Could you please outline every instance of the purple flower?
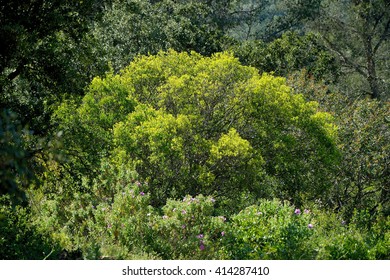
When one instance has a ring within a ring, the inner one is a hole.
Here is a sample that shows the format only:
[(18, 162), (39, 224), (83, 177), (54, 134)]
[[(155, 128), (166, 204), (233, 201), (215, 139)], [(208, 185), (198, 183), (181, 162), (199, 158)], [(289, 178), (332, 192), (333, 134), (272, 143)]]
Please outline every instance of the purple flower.
[(197, 235), (198, 240), (199, 239), (201, 239), (205, 236), (202, 234), (201, 234)]
[(181, 214), (182, 213), (184, 216), (187, 212), (184, 210), (182, 210)]
[(107, 226), (107, 228), (112, 228), (112, 225), (109, 223)]
[(310, 212), (310, 210), (306, 209), (304, 211), (305, 214), (309, 214)]
[(146, 194), (144, 192), (140, 192), (140, 195), (143, 196)]
[(223, 230), (221, 233), (221, 236), (225, 236), (225, 232)]
[(205, 250), (205, 247), (203, 243), (200, 243), (199, 249), (202, 251)]
[(141, 183), (138, 181), (137, 181), (134, 183), (138, 186), (141, 186)]
[(299, 209), (295, 209), (294, 213), (297, 215), (301, 214), (301, 210)]
[(308, 228), (311, 229), (313, 228), (313, 225), (312, 224), (308, 224)]
[(184, 225), (182, 225), (182, 229), (185, 229), (187, 227)]

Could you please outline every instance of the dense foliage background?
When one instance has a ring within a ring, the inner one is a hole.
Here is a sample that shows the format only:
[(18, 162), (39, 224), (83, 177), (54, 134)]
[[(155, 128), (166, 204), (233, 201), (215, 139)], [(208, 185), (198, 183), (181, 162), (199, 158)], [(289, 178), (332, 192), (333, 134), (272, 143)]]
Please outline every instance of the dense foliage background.
[(0, 259), (390, 259), (390, 179), (389, 166), (390, 144), (390, 60), (390, 3), (384, 0), (343, 1), (323, 0), (301, 1), (277, 0), (181, 1), (105, 0), (32, 1), (0, 1)]

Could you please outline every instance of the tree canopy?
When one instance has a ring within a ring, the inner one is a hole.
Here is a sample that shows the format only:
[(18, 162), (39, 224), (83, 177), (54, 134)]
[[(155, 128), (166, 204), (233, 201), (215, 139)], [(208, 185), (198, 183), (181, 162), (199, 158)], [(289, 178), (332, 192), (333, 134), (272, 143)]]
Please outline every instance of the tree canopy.
[[(78, 151), (78, 155), (86, 153), (91, 169), (98, 167), (102, 157), (110, 156), (118, 164), (124, 164), (135, 168), (141, 179), (147, 181), (151, 190), (161, 199), (165, 197), (179, 197), (186, 193), (194, 195), (198, 193), (208, 194), (231, 195), (240, 190), (252, 193), (260, 197), (273, 195), (299, 203), (304, 195), (315, 196), (321, 193), (326, 187), (322, 173), (326, 165), (337, 159), (337, 149), (335, 145), (336, 129), (329, 114), (319, 111), (316, 102), (305, 102), (303, 96), (295, 93), (285, 84), (285, 80), (267, 74), (259, 75), (254, 68), (243, 66), (229, 53), (219, 53), (207, 58), (195, 53), (180, 53), (169, 51), (153, 56), (140, 56), (118, 75), (111, 75), (106, 78), (98, 78), (93, 81), (82, 103), (77, 108), (64, 104), (57, 110), (58, 122), (67, 140), (65, 149)], [(96, 145), (90, 146), (91, 140)]]

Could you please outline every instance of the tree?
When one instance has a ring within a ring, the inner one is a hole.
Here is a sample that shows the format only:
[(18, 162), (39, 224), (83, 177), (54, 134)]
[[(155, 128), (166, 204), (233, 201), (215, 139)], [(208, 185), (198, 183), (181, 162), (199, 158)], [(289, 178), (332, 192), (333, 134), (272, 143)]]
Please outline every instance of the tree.
[[(301, 95), (294, 94), (282, 78), (276, 78), (267, 74), (260, 76), (254, 68), (242, 66), (231, 54), (219, 53), (209, 58), (193, 53), (180, 53), (169, 51), (153, 56), (142, 56), (137, 58), (118, 75), (112, 75), (104, 79), (96, 79), (79, 107), (71, 110), (66, 103), (60, 107), (57, 114), (59, 124), (67, 143), (63, 149), (68, 152), (68, 162), (77, 162), (80, 154), (90, 167), (98, 168), (103, 158), (108, 158), (119, 167), (134, 168), (138, 173), (141, 181), (147, 182), (154, 203), (163, 203), (167, 197), (181, 197), (186, 194), (210, 194), (232, 199), (242, 192), (247, 192), (257, 197), (275, 196), (300, 204), (303, 200), (319, 196), (328, 186), (324, 180), (327, 166), (337, 160), (337, 150), (334, 145), (335, 131), (330, 115), (318, 111), (316, 103), (306, 103)], [(86, 169), (84, 176), (89, 175)], [(93, 146), (85, 144), (93, 142)]]
[(65, 1), (2, 1), (0, 7), (0, 106), (12, 110), (18, 114), (23, 125), (28, 125), (37, 134), (45, 134), (48, 129), (47, 125), (50, 113), (50, 105), (55, 101), (61, 100), (61, 96), (65, 93), (80, 94), (85, 86), (89, 83), (88, 77), (93, 73), (91, 77), (99, 74), (90, 70), (91, 63), (88, 51), (82, 39), (92, 20), (96, 19), (105, 1), (77, 1), (73, 0)]
[[(92, 21), (98, 18), (102, 7), (107, 1), (90, 0), (86, 1), (47, 1), (43, 0), (33, 1), (12, 1), (1, 1), (0, 8), (0, 91), (1, 129), (0, 142), (4, 143), (0, 151), (1, 165), (1, 194), (8, 191), (21, 192), (21, 186), (27, 184), (24, 179), (32, 178), (40, 163), (44, 150), (49, 150), (49, 143), (55, 141), (56, 137), (52, 140), (47, 138), (50, 127), (50, 119), (53, 104), (69, 96), (80, 96), (92, 77), (98, 75), (104, 68), (94, 64), (92, 51), (89, 44), (90, 38), (84, 37)], [(45, 151), (48, 156), (51, 151)]]
[(389, 82), (388, 67), (389, 59), (388, 55), (390, 48), (389, 40), (390, 36), (390, 3), (384, 0), (342, 1), (336, 1), (330, 0), (324, 2), (320, 17), (316, 18), (311, 27), (320, 34), (322, 40), (325, 46), (337, 56), (343, 67), (350, 84), (347, 84), (352, 90), (375, 99), (388, 99)]
[(196, 1), (174, 1), (170, 0), (150, 1), (133, 0), (129, 1), (118, 0), (113, 1), (113, 5), (107, 8), (101, 21), (97, 22), (91, 34), (99, 43), (94, 47), (105, 54), (100, 58), (106, 63), (110, 63), (114, 70), (118, 71), (127, 65), (139, 54), (156, 54), (161, 50), (175, 49), (177, 51), (195, 51), (205, 55), (210, 55), (215, 52), (221, 51), (225, 35), (223, 30), (230, 26), (228, 11), (231, 1), (212, 1), (208, 0)]
[(232, 48), (233, 51), (243, 64), (255, 67), (262, 72), (271, 72), (279, 76), (287, 77), (293, 73), (302, 69), (306, 69), (308, 75), (312, 75), (316, 80), (324, 82), (328, 84), (337, 82), (340, 72), (338, 63), (333, 55), (324, 47), (320, 43), (314, 34), (300, 35), (294, 32), (286, 32), (280, 38), (268, 43), (261, 41), (246, 41)]
[(309, 20), (317, 17), (320, 10), (321, 0), (299, 1), (273, 0), (264, 0), (260, 1), (248, 0), (239, 0), (234, 2), (231, 9), (231, 16), (235, 24), (229, 28), (228, 34), (241, 41), (252, 40), (261, 40), (266, 42), (270, 42), (282, 36), (285, 32), (292, 31), (302, 32), (304, 28), (304, 23)]
[(356, 211), (366, 211), (370, 214), (371, 220), (375, 220), (378, 215), (388, 216), (390, 212), (389, 171), (390, 138), (389, 129), (389, 104), (368, 98), (353, 100), (341, 93), (331, 93), (327, 87), (307, 78), (306, 72), (290, 78), (289, 84), (294, 86), (297, 92), (302, 92), (307, 99), (318, 101), (322, 110), (333, 113), (339, 134), (338, 145), (341, 156), (340, 163), (334, 167), (333, 172), (330, 173), (332, 184), (326, 199), (322, 201), (327, 207), (335, 209), (344, 214), (345, 219), (350, 219)]

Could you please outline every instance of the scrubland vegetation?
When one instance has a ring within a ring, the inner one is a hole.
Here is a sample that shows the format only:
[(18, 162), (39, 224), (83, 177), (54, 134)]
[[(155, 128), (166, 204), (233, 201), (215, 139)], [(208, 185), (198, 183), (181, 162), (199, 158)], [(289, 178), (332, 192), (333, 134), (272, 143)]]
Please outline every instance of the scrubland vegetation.
[(142, 1), (138, 0), (70, 1), (9, 1), (0, 5), (0, 259), (366, 259), (381, 260), (390, 258), (390, 128), (389, 101), (390, 7), (388, 1), (334, 1), (330, 0), (296, 1), (277, 0), (271, 1), (232, 0), (228, 1)]

